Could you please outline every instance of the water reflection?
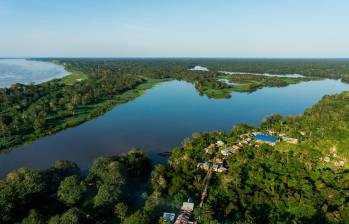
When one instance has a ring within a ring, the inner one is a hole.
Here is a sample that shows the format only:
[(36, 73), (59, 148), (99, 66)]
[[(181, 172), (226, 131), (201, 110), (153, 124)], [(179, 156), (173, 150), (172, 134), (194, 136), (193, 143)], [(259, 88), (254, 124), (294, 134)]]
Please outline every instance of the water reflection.
[(141, 148), (148, 152), (155, 162), (164, 162), (165, 158), (157, 156), (159, 152), (165, 152), (181, 144), (183, 138), (190, 136), (192, 132), (216, 130), (229, 131), (234, 124), (243, 122), (252, 125), (259, 125), (264, 116), (277, 112), (284, 115), (299, 114), (319, 100), (323, 95), (338, 93), (348, 89), (348, 85), (336, 80), (322, 80), (318, 81), (303, 82), (298, 84), (280, 88), (265, 88), (252, 93), (233, 93), (231, 99), (210, 99), (204, 96), (200, 96), (192, 84), (182, 81), (174, 81), (163, 83), (148, 91), (142, 96), (126, 104), (119, 106), (102, 116), (74, 128), (68, 129), (51, 136), (43, 138), (31, 144), (19, 148), (9, 153), (0, 155), (0, 176), (2, 177), (9, 171), (24, 166), (32, 168), (45, 168), (49, 166), (56, 160), (68, 160), (75, 161), (82, 168), (87, 168), (96, 157), (104, 155), (111, 155), (128, 151), (132, 147)]

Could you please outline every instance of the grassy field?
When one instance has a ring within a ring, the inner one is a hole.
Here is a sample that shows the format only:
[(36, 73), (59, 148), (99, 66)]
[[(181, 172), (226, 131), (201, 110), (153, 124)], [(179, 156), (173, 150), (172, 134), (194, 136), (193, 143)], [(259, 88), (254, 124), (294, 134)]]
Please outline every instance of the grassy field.
[(61, 81), (63, 83), (67, 85), (73, 85), (74, 83), (83, 81), (89, 78), (88, 77), (88, 76), (82, 72), (81, 71), (73, 70), (68, 70), (71, 74), (67, 76), (62, 78)]
[(210, 98), (219, 99), (229, 99), (231, 96), (231, 92), (232, 94), (233, 89), (205, 89), (204, 92), (204, 94)]

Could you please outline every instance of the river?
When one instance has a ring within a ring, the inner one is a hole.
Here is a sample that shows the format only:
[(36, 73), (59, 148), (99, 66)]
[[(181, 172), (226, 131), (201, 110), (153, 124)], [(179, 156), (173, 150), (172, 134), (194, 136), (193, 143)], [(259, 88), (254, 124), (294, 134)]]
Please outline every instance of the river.
[(19, 83), (23, 84), (36, 83), (36, 84), (48, 81), (52, 79), (61, 78), (69, 74), (69, 72), (65, 71), (63, 66), (47, 62), (27, 60), (25, 59), (0, 59), (0, 88), (10, 87), (12, 84)]
[(182, 81), (172, 81), (159, 84), (134, 100), (119, 106), (99, 117), (78, 126), (38, 140), (31, 144), (20, 147), (8, 153), (0, 154), (0, 178), (12, 170), (24, 166), (37, 169), (48, 168), (55, 160), (70, 160), (76, 162), (82, 169), (86, 169), (96, 157), (126, 152), (133, 147), (137, 147), (147, 151), (154, 162), (164, 162), (166, 159), (158, 155), (159, 152), (165, 152), (180, 145), (183, 139), (194, 132), (218, 130), (229, 131), (234, 124), (245, 123), (252, 125), (259, 125), (264, 117), (276, 112), (285, 115), (293, 115), (300, 114), (307, 108), (319, 101), (323, 95), (338, 93), (349, 89), (349, 85), (337, 80), (322, 80), (305, 82), (280, 88), (264, 88), (252, 93), (233, 93), (231, 99), (210, 99), (205, 96), (200, 96), (192, 84)]

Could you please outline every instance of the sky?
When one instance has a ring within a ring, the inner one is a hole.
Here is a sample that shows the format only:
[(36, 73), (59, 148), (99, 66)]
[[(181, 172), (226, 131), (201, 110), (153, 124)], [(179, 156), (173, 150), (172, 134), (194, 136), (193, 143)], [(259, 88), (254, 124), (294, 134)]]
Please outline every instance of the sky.
[(0, 57), (327, 57), (349, 57), (349, 0), (343, 0), (0, 0)]

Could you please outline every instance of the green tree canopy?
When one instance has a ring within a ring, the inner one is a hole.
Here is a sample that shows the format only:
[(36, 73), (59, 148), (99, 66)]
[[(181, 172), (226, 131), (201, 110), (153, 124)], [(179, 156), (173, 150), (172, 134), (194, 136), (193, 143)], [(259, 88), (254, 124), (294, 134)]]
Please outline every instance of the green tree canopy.
[(42, 215), (37, 211), (35, 210), (30, 210), (29, 215), (25, 218), (23, 219), (21, 223), (24, 224), (44, 224), (45, 222)]
[(86, 190), (86, 188), (83, 182), (82, 183), (80, 179), (78, 176), (74, 175), (75, 176), (66, 177), (60, 184), (57, 194), (58, 198), (62, 201), (67, 205), (69, 206), (76, 205), (82, 198)]

